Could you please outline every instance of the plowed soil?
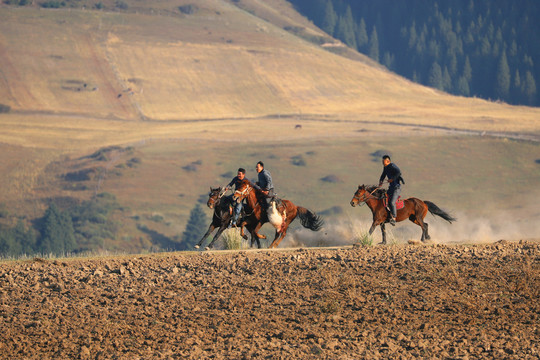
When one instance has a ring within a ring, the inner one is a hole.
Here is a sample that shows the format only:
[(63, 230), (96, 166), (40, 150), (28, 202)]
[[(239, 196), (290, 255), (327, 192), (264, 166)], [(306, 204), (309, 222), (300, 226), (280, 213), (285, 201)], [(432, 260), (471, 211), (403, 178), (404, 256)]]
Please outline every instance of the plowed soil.
[(174, 253), (154, 255), (91, 259), (34, 260), (0, 263), (0, 359), (265, 359), (445, 358), (450, 359), (482, 358), (535, 359), (540, 358), (540, 241), (502, 242), (484, 245), (452, 245), (367, 247), (199, 253), (193, 254)]

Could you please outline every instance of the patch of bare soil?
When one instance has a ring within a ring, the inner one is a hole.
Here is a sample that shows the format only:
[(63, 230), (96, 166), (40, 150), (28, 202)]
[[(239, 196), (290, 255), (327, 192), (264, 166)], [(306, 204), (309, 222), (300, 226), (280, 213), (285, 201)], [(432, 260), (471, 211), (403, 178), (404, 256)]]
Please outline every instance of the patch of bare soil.
[(38, 260), (0, 263), (0, 359), (177, 359), (181, 358), (226, 359), (299, 358), (306, 359), (399, 358), (444, 358), (451, 359), (484, 358), (537, 359), (540, 355), (540, 243), (523, 241), (519, 243), (500, 242), (486, 245), (457, 245), (364, 247), (341, 249), (313, 249), (185, 254), (179, 253), (99, 259)]

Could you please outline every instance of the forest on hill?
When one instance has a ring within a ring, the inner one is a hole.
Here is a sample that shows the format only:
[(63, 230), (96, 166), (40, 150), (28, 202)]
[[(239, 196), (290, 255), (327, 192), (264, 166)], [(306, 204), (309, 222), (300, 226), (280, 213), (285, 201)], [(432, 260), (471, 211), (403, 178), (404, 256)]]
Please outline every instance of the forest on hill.
[(533, 0), (514, 1), (508, 0), (489, 1), (485, 0), (452, 1), (410, 0), (405, 1), (385, 0), (376, 1), (364, 0), (291, 0), (294, 6), (324, 31), (393, 71), (416, 82), (456, 95), (473, 96), (514, 104), (536, 106), (540, 105), (540, 99), (536, 84), (540, 79), (540, 23), (536, 19), (540, 18), (540, 2)]

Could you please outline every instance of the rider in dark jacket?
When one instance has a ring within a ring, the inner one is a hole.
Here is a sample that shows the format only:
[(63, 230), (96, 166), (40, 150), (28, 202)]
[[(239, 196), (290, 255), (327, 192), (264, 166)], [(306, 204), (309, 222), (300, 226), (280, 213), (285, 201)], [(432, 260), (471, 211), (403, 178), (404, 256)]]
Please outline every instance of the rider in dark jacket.
[[(224, 190), (229, 190), (234, 185), (236, 189), (241, 181), (245, 178), (245, 174), (246, 170), (242, 168), (239, 168), (237, 172), (237, 176), (233, 178), (230, 182), (225, 188)], [(231, 222), (229, 226), (229, 227), (233, 226), (237, 226), (236, 225), (237, 222), (243, 206), (242, 201), (239, 201), (234, 204), (234, 214)], [(233, 203), (232, 198), (233, 195), (229, 195), (230, 204), (231, 203)]]
[(391, 225), (395, 225), (396, 221), (395, 221), (397, 214), (396, 206), (396, 202), (400, 194), (401, 190), (401, 183), (405, 184), (401, 174), (401, 172), (398, 166), (391, 162), (389, 155), (385, 155), (382, 157), (382, 161), (384, 168), (379, 181), (379, 186), (382, 186), (384, 179), (388, 178), (389, 185), (388, 194), (388, 199), (391, 217), (389, 221)]

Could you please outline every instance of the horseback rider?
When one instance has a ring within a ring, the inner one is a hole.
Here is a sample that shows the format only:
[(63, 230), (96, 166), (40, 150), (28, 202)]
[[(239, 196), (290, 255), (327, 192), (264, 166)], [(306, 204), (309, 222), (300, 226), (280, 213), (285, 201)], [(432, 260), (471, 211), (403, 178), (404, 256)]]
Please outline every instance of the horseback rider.
[[(240, 214), (242, 210), (243, 205), (241, 201), (234, 202), (232, 198), (234, 193), (226, 197), (231, 205), (234, 203), (234, 214), (231, 223), (229, 224), (229, 228), (232, 226), (236, 226)], [(234, 185), (236, 189), (245, 177), (246, 170), (244, 168), (240, 168), (237, 170), (237, 174), (224, 189), (225, 192), (230, 189)]]
[(269, 206), (270, 199), (274, 196), (274, 188), (271, 175), (269, 171), (264, 168), (264, 163), (260, 160), (256, 165), (256, 170), (258, 174), (258, 180), (255, 184), (254, 188), (261, 190), (265, 196), (263, 200), (264, 200), (264, 209), (266, 210)]
[(390, 216), (389, 223), (395, 227), (397, 214), (396, 207), (396, 203), (401, 191), (401, 183), (405, 183), (401, 175), (401, 172), (398, 166), (392, 163), (389, 155), (384, 155), (382, 158), (382, 162), (384, 167), (379, 182), (379, 187), (381, 187), (386, 176), (390, 185), (387, 192), (390, 211), (389, 218)]

